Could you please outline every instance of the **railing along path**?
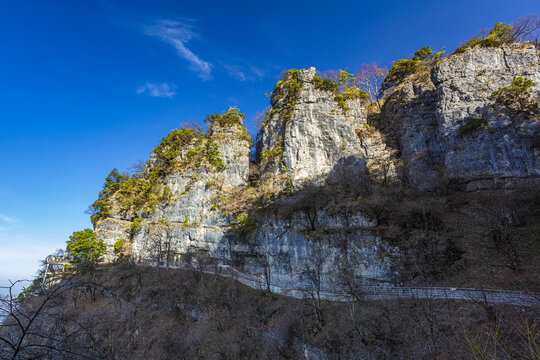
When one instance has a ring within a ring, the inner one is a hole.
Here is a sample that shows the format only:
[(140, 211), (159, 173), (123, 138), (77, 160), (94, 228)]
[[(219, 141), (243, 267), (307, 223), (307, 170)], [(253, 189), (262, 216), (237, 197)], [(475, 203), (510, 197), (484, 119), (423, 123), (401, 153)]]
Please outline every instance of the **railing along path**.
[[(540, 294), (536, 294), (505, 290), (443, 287), (428, 287), (396, 286), (388, 284), (366, 285), (361, 287), (361, 296), (366, 300), (383, 300), (403, 298), (408, 299), (459, 300), (527, 306), (540, 306)], [(184, 264), (173, 267), (198, 271), (209, 274), (232, 278), (249, 287), (260, 289), (267, 289), (268, 287), (265, 277), (241, 272), (229, 266), (222, 265), (193, 267), (192, 265)], [(314, 294), (314, 289), (309, 287), (288, 288), (270, 284), (270, 291), (302, 300)], [(345, 302), (352, 300), (352, 296), (344, 293), (332, 292), (325, 289), (319, 289), (317, 296), (325, 300)], [(47, 265), (43, 283), (46, 284), (45, 280), (50, 271), (49, 267), (68, 264), (77, 259), (69, 256), (49, 257), (44, 261)], [(155, 266), (157, 262), (146, 259), (140, 259), (139, 264), (151, 265)]]
[[(367, 300), (384, 300), (401, 298), (412, 299), (458, 300), (527, 306), (540, 306), (540, 294), (536, 294), (505, 290), (491, 289), (460, 288), (444, 287), (430, 287), (396, 286), (387, 284), (367, 285), (361, 287), (361, 296)], [(228, 266), (199, 266), (198, 268), (185, 264), (177, 267), (180, 268), (201, 271), (208, 274), (213, 274), (234, 279), (252, 288), (263, 289), (267, 288), (265, 277), (241, 272)], [(300, 299), (306, 298), (314, 290), (308, 287), (292, 289), (274, 285), (270, 285), (270, 291)], [(350, 301), (353, 297), (343, 293), (339, 293), (322, 290), (318, 293), (322, 299), (341, 302)], [(144, 261), (149, 265), (152, 261)]]

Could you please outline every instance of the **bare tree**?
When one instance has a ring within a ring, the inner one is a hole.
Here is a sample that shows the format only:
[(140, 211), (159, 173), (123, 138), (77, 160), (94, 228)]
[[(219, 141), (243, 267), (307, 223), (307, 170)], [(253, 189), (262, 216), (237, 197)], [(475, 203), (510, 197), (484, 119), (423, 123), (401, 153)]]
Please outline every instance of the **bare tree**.
[(325, 70), (327, 71), (318, 72), (318, 75), (323, 79), (329, 79), (333, 81), (331, 82), (337, 83), (339, 82), (340, 72), (341, 71), (335, 70)]
[(485, 236), (487, 248), (495, 253), (499, 260), (491, 266), (506, 267), (516, 273), (522, 272), (523, 259), (521, 246), (527, 242), (527, 238), (535, 235), (525, 233), (523, 229), (527, 222), (527, 217), (535, 213), (535, 208), (534, 201), (520, 196), (513, 196), (511, 197), (502, 196), (490, 197), (481, 200), (479, 206), (476, 211), (480, 216), (485, 232)]
[(355, 321), (355, 316), (357, 305), (361, 303), (364, 299), (365, 295), (363, 280), (356, 270), (358, 267), (358, 258), (356, 253), (356, 249), (349, 249), (349, 256), (344, 254), (334, 269), (332, 276), (332, 279), (334, 283), (346, 300), (349, 308), (351, 319), (351, 321)]
[(322, 301), (322, 295), (323, 267), (325, 256), (321, 243), (315, 243), (312, 255), (306, 261), (304, 265), (304, 269), (301, 274), (301, 278), (306, 282), (307, 286), (304, 290), (309, 300), (309, 304), (316, 321), (318, 330), (322, 330), (324, 325), (324, 321)]
[(355, 75), (356, 81), (356, 86), (365, 91), (369, 94), (371, 102), (376, 102), (380, 111), (381, 107), (380, 100), (383, 94), (380, 92), (380, 88), (385, 79), (388, 74), (388, 69), (386, 68), (379, 67), (377, 63), (374, 62), (370, 64), (365, 63), (361, 65), (361, 68), (357, 71)]
[(144, 178), (146, 177), (148, 173), (149, 165), (147, 161), (144, 161), (140, 159), (138, 159), (132, 166), (129, 170), (129, 174), (130, 173), (132, 177), (139, 179)]
[(540, 19), (538, 19), (536, 15), (528, 14), (518, 19), (512, 26), (512, 40), (515, 42), (523, 42), (528, 40), (532, 42), (536, 45), (538, 39), (540, 27)]
[(156, 267), (159, 267), (164, 264), (166, 268), (169, 268), (173, 254), (172, 244), (173, 236), (173, 229), (171, 224), (166, 219), (161, 219), (153, 223), (149, 226), (148, 231), (150, 240), (147, 249), (156, 263)]
[(327, 184), (331, 193), (351, 199), (356, 199), (360, 196), (367, 196), (371, 191), (371, 187), (372, 185), (368, 174), (365, 169), (365, 165), (364, 159), (359, 160), (353, 156), (343, 158), (334, 166), (327, 179)]
[(258, 112), (255, 116), (253, 120), (253, 123), (255, 124), (255, 128), (257, 129), (258, 133), (267, 119), (267, 115), (271, 109), (271, 107), (266, 107), (262, 112)]
[(76, 359), (97, 358), (95, 351), (91, 343), (84, 345), (70, 346), (80, 338), (88, 339), (88, 334), (84, 326), (70, 318), (63, 306), (66, 294), (73, 290), (77, 291), (81, 285), (74, 283), (70, 279), (62, 281), (59, 285), (42, 292), (40, 285), (33, 284), (20, 295), (15, 297), (14, 287), (22, 281), (12, 282), (8, 287), (0, 287), (8, 294), (0, 298), (0, 318), (2, 322), (0, 328), (0, 358), (5, 359)]
[(298, 216), (306, 230), (315, 231), (318, 225), (318, 219), (320, 211), (322, 210), (327, 203), (327, 199), (320, 186), (310, 184), (305, 186), (294, 195), (281, 201), (277, 210), (278, 212), (278, 216), (283, 219), (290, 219)]
[(272, 273), (271, 266), (273, 257), (277, 256), (277, 252), (272, 252), (268, 245), (265, 244), (260, 246), (259, 252), (261, 255), (261, 264), (263, 268), (264, 272), (263, 274), (264, 278), (263, 290), (268, 292), (272, 292), (271, 288), (272, 284)]
[(488, 328), (482, 328), (476, 331), (468, 328), (463, 324), (461, 324), (464, 340), (461, 345), (472, 359), (536, 359), (540, 359), (540, 328), (536, 322), (524, 317), (512, 319), (507, 325), (500, 320), (490, 323)]

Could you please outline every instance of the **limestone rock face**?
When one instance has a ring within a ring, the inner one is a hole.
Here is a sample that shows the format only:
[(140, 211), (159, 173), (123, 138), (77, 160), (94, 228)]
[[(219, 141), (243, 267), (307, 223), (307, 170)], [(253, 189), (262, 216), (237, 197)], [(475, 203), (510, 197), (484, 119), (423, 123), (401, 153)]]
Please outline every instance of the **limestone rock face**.
[(190, 168), (167, 175), (162, 182), (172, 191), (172, 202), (158, 206), (154, 211), (140, 215), (141, 229), (135, 234), (130, 234), (130, 228), (133, 219), (131, 215), (120, 212), (114, 212), (112, 218), (101, 219), (95, 226), (96, 234), (106, 242), (111, 254), (115, 242), (120, 239), (130, 243), (130, 252), (136, 257), (140, 256), (147, 259), (163, 258), (158, 253), (168, 252), (169, 256), (161, 261), (182, 262), (185, 255), (191, 253), (212, 251), (218, 253), (225, 240), (225, 234), (231, 221), (230, 217), (226, 216), (217, 210), (216, 204), (217, 198), (221, 194), (220, 189), (226, 187), (241, 187), (246, 185), (248, 179), (250, 148), (248, 140), (242, 137), (243, 128), (233, 127), (234, 128), (212, 130), (212, 138), (218, 145), (224, 165), (223, 169), (219, 170), (205, 164), (197, 168)]
[[(463, 53), (445, 58), (431, 70), (431, 77), (424, 74), (410, 76), (388, 98), (383, 108), (381, 128), (400, 150), (412, 184), (423, 190), (435, 189), (446, 183), (456, 182), (465, 184), (468, 190), (490, 187), (539, 175), (537, 140), (539, 131), (538, 114), (518, 112), (498, 106), (490, 97), (494, 90), (509, 86), (515, 77), (522, 76), (540, 84), (539, 58), (538, 51), (531, 47), (520, 46), (496, 48), (478, 48), (468, 49)], [(459, 130), (472, 118), (485, 120), (485, 126), (466, 133)], [(540, 86), (536, 85), (535, 96), (539, 97)]]
[[(390, 262), (378, 257), (379, 249), (382, 245), (375, 235), (375, 227), (376, 223), (365, 218), (359, 214), (349, 219), (338, 216), (329, 216), (324, 211), (319, 214), (316, 226), (318, 231), (312, 231), (306, 219), (302, 214), (286, 220), (274, 218), (268, 218), (256, 233), (253, 240), (254, 246), (250, 249), (252, 256), (242, 256), (242, 268), (248, 272), (259, 276), (263, 279), (269, 275), (273, 287), (280, 289), (308, 289), (314, 273), (320, 269), (320, 280), (322, 289), (329, 292), (336, 291), (335, 283), (339, 268), (345, 263), (349, 264), (358, 278), (362, 278), (366, 281), (375, 280), (386, 280), (392, 278)], [(264, 288), (266, 284), (260, 284)]]
[[(434, 190), (447, 183), (460, 182), (469, 190), (493, 187), (499, 182), (508, 184), (540, 174), (537, 162), (538, 148), (539, 114), (508, 109), (495, 104), (490, 96), (494, 90), (510, 85), (517, 75), (540, 83), (538, 51), (525, 47), (507, 47), (496, 49), (469, 49), (464, 53), (444, 59), (429, 71), (422, 71), (406, 78), (386, 100), (381, 113), (368, 122), (366, 104), (359, 98), (345, 99), (335, 89), (323, 86), (315, 79), (316, 69), (290, 71), (274, 90), (271, 101), (272, 106), (258, 136), (257, 148), (260, 176), (258, 187), (249, 187), (250, 161), (250, 148), (244, 126), (236, 123), (231, 126), (213, 126), (210, 130), (211, 143), (194, 140), (185, 146), (177, 159), (204, 154), (209, 145), (219, 148), (219, 166), (208, 159), (159, 175), (159, 198), (167, 188), (171, 196), (154, 207), (130, 207), (121, 191), (109, 198), (110, 215), (96, 222), (95, 231), (109, 246), (108, 260), (114, 258), (114, 243), (124, 239), (126, 252), (162, 265), (207, 264), (227, 266), (259, 279), (249, 283), (281, 292), (302, 291), (314, 283), (314, 275), (325, 291), (336, 291), (336, 270), (346, 263), (355, 278), (388, 281), (396, 275), (384, 254), (400, 255), (377, 237), (377, 223), (357, 210), (343, 215), (326, 208), (296, 208), (291, 212), (260, 211), (256, 220), (249, 218), (254, 209), (271, 200), (277, 208), (294, 201), (295, 192), (301, 193), (304, 187), (338, 179), (342, 168), (353, 169), (357, 187), (367, 173), (374, 181), (385, 182), (396, 178), (396, 167), (404, 162), (407, 180), (421, 190)], [(277, 183), (282, 196), (269, 200), (261, 196), (258, 203), (239, 200), (240, 207), (229, 210), (230, 197), (264, 190)], [(480, 126), (468, 131), (462, 131), (471, 119), (479, 119)], [(243, 238), (238, 231), (239, 226), (249, 227), (249, 237)], [(159, 166), (159, 159), (152, 158), (149, 167)]]
[(388, 97), (383, 107), (378, 128), (384, 132), (389, 142), (398, 149), (405, 164), (406, 174), (411, 184), (422, 190), (431, 189), (439, 185), (439, 174), (441, 147), (442, 141), (437, 130), (435, 89), (431, 81), (417, 83), (407, 79), (402, 86)]
[[(361, 144), (355, 132), (356, 127), (366, 123), (366, 111), (360, 100), (350, 100), (346, 102), (349, 110), (345, 111), (339, 107), (332, 92), (316, 88), (313, 82), (313, 78), (316, 74), (315, 67), (307, 70), (300, 70), (296, 79), (285, 79), (285, 81), (298, 81), (300, 87), (295, 94), (291, 94), (285, 86), (277, 86), (272, 98), (272, 109), (269, 117), (263, 126), (258, 146), (258, 156), (264, 158), (265, 153), (270, 153), (281, 147), (282, 152), (278, 155), (280, 159), (274, 159), (281, 163), (281, 168), (285, 169), (293, 185), (297, 187), (306, 182), (321, 179), (333, 169), (340, 159), (346, 158), (355, 159), (356, 166), (366, 169), (365, 160), (361, 153)], [(294, 97), (295, 104), (288, 117), (285, 109)]]
[[(153, 181), (148, 177), (129, 184), (131, 191), (118, 190), (111, 196), (102, 199), (110, 209), (95, 225), (95, 233), (108, 244), (108, 260), (114, 259), (114, 243), (124, 239), (125, 252), (157, 264), (172, 266), (209, 264), (229, 267), (251, 277), (249, 284), (281, 292), (304, 291), (320, 281), (322, 291), (337, 292), (338, 271), (345, 263), (354, 279), (388, 281), (396, 277), (388, 257), (399, 257), (398, 251), (383, 243), (377, 235), (377, 221), (361, 213), (360, 207), (341, 213), (335, 205), (314, 205), (309, 201), (319, 195), (317, 186), (328, 180), (327, 188), (343, 179), (355, 178), (354, 188), (361, 188), (367, 173), (373, 180), (385, 183), (397, 179), (397, 168), (404, 164), (406, 180), (421, 190), (433, 190), (452, 182), (464, 183), (466, 190), (489, 188), (501, 183), (509, 185), (526, 178), (538, 178), (539, 114), (514, 110), (497, 105), (491, 97), (493, 91), (510, 85), (515, 77), (522, 76), (540, 84), (539, 57), (535, 48), (523, 46), (499, 48), (477, 48), (443, 59), (430, 70), (421, 71), (406, 78), (387, 98), (380, 115), (370, 109), (368, 118), (367, 104), (356, 96), (344, 97), (333, 84), (324, 85), (314, 68), (289, 71), (273, 92), (270, 110), (257, 138), (257, 164), (250, 163), (250, 147), (245, 127), (236, 122), (212, 123), (208, 137), (187, 140), (169, 161), (176, 165), (166, 171), (159, 172), (160, 158), (153, 157), (148, 166), (155, 169)], [(210, 159), (211, 146), (219, 149), (219, 161)], [(248, 227), (249, 236), (243, 237), (237, 228)], [(132, 204), (126, 193), (137, 191)], [(203, 160), (189, 163), (185, 161), (201, 155)], [(156, 186), (148, 195), (145, 191), (147, 185)], [(316, 190), (301, 198), (302, 190)], [(480, 126), (466, 127), (474, 119)], [(540, 85), (535, 85), (535, 97), (539, 95)], [(266, 191), (276, 184), (276, 192)], [(148, 207), (153, 198), (160, 200)], [(164, 145), (165, 156), (170, 148)], [(342, 173), (344, 168), (355, 172)]]
[[(348, 214), (346, 218), (321, 210), (308, 222), (308, 216), (300, 211), (286, 218), (276, 216), (270, 212), (257, 220), (248, 240), (240, 238), (232, 229), (231, 225), (237, 222), (238, 212), (250, 213), (250, 209), (238, 209), (234, 213), (222, 211), (228, 197), (247, 187), (250, 164), (250, 149), (242, 126), (210, 129), (211, 138), (218, 144), (224, 166), (221, 170), (204, 163), (197, 167), (190, 167), (166, 175), (161, 181), (173, 194), (170, 202), (158, 205), (155, 210), (137, 215), (114, 211), (112, 216), (98, 221), (95, 227), (96, 234), (108, 243), (110, 260), (114, 258), (112, 250), (115, 242), (122, 238), (128, 245), (127, 251), (134, 256), (171, 266), (211, 264), (231, 267), (260, 280), (260, 287), (265, 288), (266, 279), (270, 279), (272, 289), (283, 292), (310, 287), (310, 277), (315, 268), (321, 269), (322, 288), (332, 291), (336, 268), (345, 261), (353, 265), (355, 276), (376, 280), (384, 280), (392, 277), (391, 264), (377, 255), (382, 244), (375, 235), (376, 222), (358, 214)], [(359, 100), (347, 100), (347, 111), (339, 107), (333, 93), (315, 88), (312, 80), (315, 73), (313, 69), (299, 71), (298, 80), (300, 87), (295, 96), (295, 106), (286, 120), (284, 109), (288, 100), (287, 90), (281, 90), (282, 99), (273, 99), (275, 111), (264, 126), (259, 145), (259, 157), (263, 152), (272, 153), (262, 175), (268, 178), (287, 177), (298, 190), (305, 183), (324, 181), (338, 165), (345, 165), (364, 172), (372, 161), (386, 155), (385, 143), (372, 134), (361, 139), (357, 134), (359, 129), (366, 129), (366, 106)], [(134, 215), (140, 217), (141, 229), (133, 231)], [(157, 163), (153, 158), (151, 167)], [(122, 208), (116, 204), (113, 209)]]

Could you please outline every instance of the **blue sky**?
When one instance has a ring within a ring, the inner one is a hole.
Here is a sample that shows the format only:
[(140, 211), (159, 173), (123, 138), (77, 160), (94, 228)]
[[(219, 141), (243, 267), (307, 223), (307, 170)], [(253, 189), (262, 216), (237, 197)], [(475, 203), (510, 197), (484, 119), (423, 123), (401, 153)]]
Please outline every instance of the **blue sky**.
[(375, 61), (386, 66), (426, 45), (438, 50), (444, 46), (450, 51), (482, 28), (491, 27), (498, 21), (512, 22), (525, 14), (538, 13), (538, 1), (390, 1), (384, 2), (338, 1), (146, 1), (54, 1), (4, 1), (0, 2), (0, 155), (0, 285), (8, 279), (28, 278), (35, 274), (41, 258), (64, 245), (71, 232), (92, 226), (85, 211), (96, 198), (105, 177), (112, 168), (127, 170), (138, 160), (146, 160), (150, 152), (169, 131), (191, 121), (202, 122), (206, 113), (226, 110), (234, 104), (247, 114), (247, 128), (254, 134), (253, 118), (269, 105), (265, 94), (272, 91), (278, 74), (284, 69), (314, 66), (321, 70), (348, 68), (355, 71), (362, 63)]

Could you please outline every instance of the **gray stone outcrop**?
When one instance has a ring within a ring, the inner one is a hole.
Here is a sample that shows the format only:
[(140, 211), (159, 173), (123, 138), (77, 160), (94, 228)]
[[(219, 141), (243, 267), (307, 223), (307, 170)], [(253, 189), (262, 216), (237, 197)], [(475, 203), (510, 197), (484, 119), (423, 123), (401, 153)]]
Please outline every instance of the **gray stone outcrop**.
[[(530, 46), (515, 45), (498, 48), (479, 48), (467, 49), (464, 53), (450, 56), (442, 60), (432, 68), (430, 74), (416, 74), (407, 78), (388, 98), (383, 108), (380, 126), (401, 153), (411, 183), (421, 190), (433, 190), (450, 183), (462, 183), (469, 190), (493, 187), (506, 184), (510, 186), (517, 181), (539, 176), (537, 140), (539, 131), (538, 114), (520, 113), (497, 105), (490, 95), (496, 90), (510, 85), (515, 77), (522, 76), (540, 84), (539, 58), (537, 50)], [(476, 131), (464, 134), (460, 133), (460, 129), (470, 118), (483, 119), (488, 123)], [(540, 88), (537, 84), (533, 96), (538, 97)]]

